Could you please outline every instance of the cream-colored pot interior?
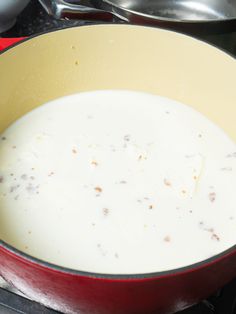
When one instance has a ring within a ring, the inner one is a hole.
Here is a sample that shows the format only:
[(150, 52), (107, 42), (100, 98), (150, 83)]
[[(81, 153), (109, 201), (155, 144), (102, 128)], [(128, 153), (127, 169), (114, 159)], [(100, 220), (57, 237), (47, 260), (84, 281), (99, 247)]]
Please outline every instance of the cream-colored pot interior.
[(69, 94), (82, 91), (102, 89), (127, 89), (150, 92), (177, 100), (196, 108), (215, 122), (236, 140), (236, 90), (235, 86), (236, 60), (221, 51), (209, 45), (189, 37), (173, 32), (147, 27), (116, 25), (101, 25), (99, 26), (89, 26), (58, 31), (39, 36), (25, 42), (3, 53), (0, 57), (0, 131), (4, 130), (10, 123), (31, 109), (52, 99)]
[[(177, 33), (163, 30), (145, 27), (117, 25), (101, 25), (99, 26), (89, 26), (58, 31), (42, 35), (29, 40), (3, 53), (0, 57), (0, 133), (13, 121), (35, 107), (55, 98), (82, 91), (105, 89), (125, 89), (149, 92), (177, 100), (193, 107), (207, 116), (226, 131), (236, 141), (236, 90), (235, 85), (236, 61), (225, 53), (207, 44)], [(5, 228), (2, 228), (2, 239), (12, 245), (11, 237)]]

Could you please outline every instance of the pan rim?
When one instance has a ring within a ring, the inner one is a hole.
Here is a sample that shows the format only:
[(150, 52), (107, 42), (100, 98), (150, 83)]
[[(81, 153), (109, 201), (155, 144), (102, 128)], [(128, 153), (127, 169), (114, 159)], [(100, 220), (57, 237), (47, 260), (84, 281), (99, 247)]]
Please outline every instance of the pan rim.
[[(0, 51), (0, 56), (6, 53), (10, 50), (29, 41), (29, 40), (55, 32), (61, 32), (66, 31), (72, 29), (86, 28), (97, 27), (117, 27), (124, 28), (122, 27), (136, 28), (140, 28), (149, 29), (177, 34), (181, 36), (189, 38), (194, 41), (200, 42), (200, 43), (208, 46), (208, 47), (216, 49), (236, 61), (236, 54), (230, 52), (226, 49), (221, 47), (214, 43), (207, 41), (207, 39), (203, 39), (195, 36), (191, 33), (187, 33), (184, 31), (171, 29), (167, 27), (162, 26), (148, 25), (142, 25), (133, 23), (131, 24), (124, 23), (104, 22), (96, 22), (90, 23), (84, 25), (76, 26), (72, 26), (44, 31), (25, 37), (23, 36), (21, 40), (1, 50)], [(4, 39), (4, 37), (1, 38)]]
[(168, 18), (163, 16), (157, 15), (153, 15), (141, 12), (131, 9), (126, 8), (113, 3), (111, 0), (101, 0), (104, 2), (112, 7), (113, 7), (119, 10), (119, 13), (122, 17), (121, 11), (139, 16), (153, 20), (165, 22), (170, 22), (178, 24), (182, 23), (185, 24), (203, 24), (201, 23), (208, 24), (215, 23), (228, 22), (236, 20), (236, 17), (221, 18), (207, 19), (204, 20), (200, 19), (193, 19), (193, 20), (173, 18)]
[(113, 274), (78, 270), (63, 266), (58, 265), (33, 256), (17, 249), (11, 245), (7, 243), (0, 239), (0, 251), (4, 250), (9, 254), (13, 256), (25, 264), (29, 264), (41, 269), (46, 269), (51, 271), (74, 276), (96, 279), (108, 280), (117, 281), (128, 281), (153, 280), (161, 278), (172, 277), (181, 275), (197, 271), (201, 269), (209, 267), (218, 263), (224, 259), (229, 258), (234, 255), (236, 255), (236, 245), (235, 245), (224, 251), (220, 253), (202, 261), (185, 266), (177, 268), (164, 271), (160, 271), (147, 273), (121, 274), (123, 273)]

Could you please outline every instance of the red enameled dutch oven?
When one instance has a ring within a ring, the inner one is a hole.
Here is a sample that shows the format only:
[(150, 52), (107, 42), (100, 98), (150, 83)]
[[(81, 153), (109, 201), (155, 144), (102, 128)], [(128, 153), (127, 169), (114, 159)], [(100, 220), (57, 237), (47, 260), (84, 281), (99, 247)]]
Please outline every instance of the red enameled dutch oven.
[[(126, 89), (150, 92), (180, 101), (200, 111), (226, 131), (236, 141), (236, 98), (235, 85), (236, 63), (235, 59), (221, 51), (207, 44), (187, 36), (169, 31), (145, 27), (125, 25), (98, 25), (62, 30), (45, 34), (26, 40), (3, 52), (0, 57), (0, 132), (4, 130), (10, 123), (31, 109), (55, 98), (81, 91), (104, 89)], [(35, 300), (64, 313), (105, 314), (162, 314), (173, 313), (192, 305), (211, 294), (236, 276), (236, 250), (235, 246), (219, 255), (194, 265), (166, 272), (137, 275), (116, 275), (87, 273), (64, 268), (39, 260), (15, 249), (12, 245), (7, 231), (0, 230), (0, 272), (3, 277), (26, 295)], [(188, 234), (189, 244), (191, 246), (191, 234)]]

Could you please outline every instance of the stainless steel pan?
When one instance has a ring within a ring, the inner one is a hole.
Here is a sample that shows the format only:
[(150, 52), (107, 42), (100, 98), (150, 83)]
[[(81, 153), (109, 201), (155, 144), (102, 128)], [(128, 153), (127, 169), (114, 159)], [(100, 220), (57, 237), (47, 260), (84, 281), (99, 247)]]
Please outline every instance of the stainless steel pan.
[(151, 23), (151, 24), (166, 23), (173, 23), (178, 24), (182, 23), (187, 24), (198, 23), (211, 23), (231, 21), (236, 19), (236, 0), (83, 0), (40, 0), (45, 9), (51, 14), (58, 18), (83, 18), (92, 19), (96, 18), (106, 20), (112, 19), (114, 16), (126, 21), (142, 24)]

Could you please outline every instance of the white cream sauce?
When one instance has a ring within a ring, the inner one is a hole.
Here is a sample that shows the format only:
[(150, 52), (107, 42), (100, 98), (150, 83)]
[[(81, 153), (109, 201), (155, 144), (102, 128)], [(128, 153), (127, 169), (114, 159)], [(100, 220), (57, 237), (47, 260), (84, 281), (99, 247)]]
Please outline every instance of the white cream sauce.
[(174, 269), (201, 261), (225, 250), (234, 245), (236, 241), (236, 145), (226, 134), (204, 116), (187, 106), (169, 99), (138, 92), (113, 90), (82, 93), (54, 100), (32, 111), (15, 122), (0, 137), (0, 235), (2, 239), (17, 248), (40, 259), (63, 266), (79, 270), (113, 274), (144, 273)]

